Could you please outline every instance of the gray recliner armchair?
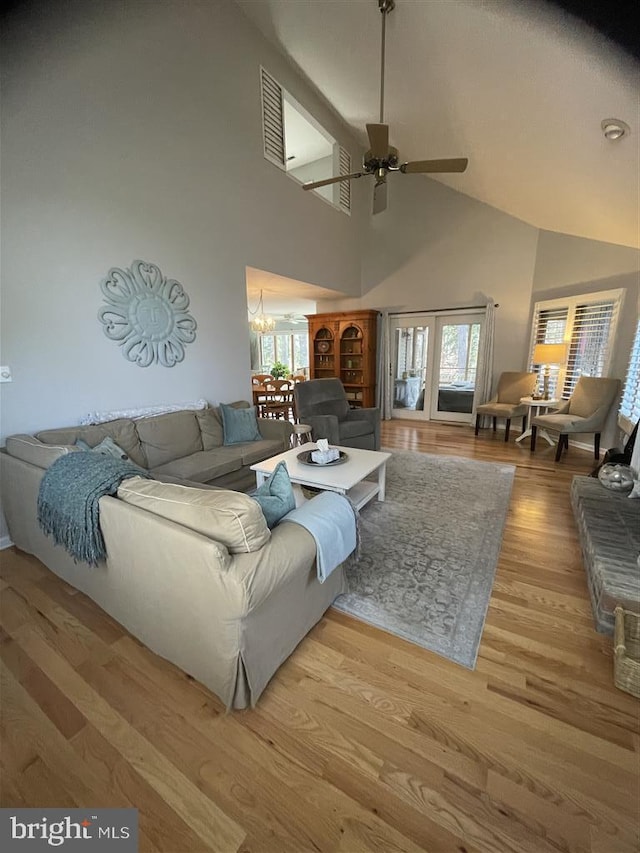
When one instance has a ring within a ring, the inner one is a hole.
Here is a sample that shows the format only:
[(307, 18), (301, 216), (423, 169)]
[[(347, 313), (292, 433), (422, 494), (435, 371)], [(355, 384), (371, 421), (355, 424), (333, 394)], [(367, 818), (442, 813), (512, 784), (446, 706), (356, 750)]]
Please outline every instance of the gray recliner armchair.
[(380, 444), (380, 412), (378, 408), (365, 408), (351, 409), (342, 383), (338, 378), (324, 378), (297, 383), (294, 388), (295, 405), (297, 418), (312, 427), (314, 441), (325, 437), (330, 444), (378, 451)]

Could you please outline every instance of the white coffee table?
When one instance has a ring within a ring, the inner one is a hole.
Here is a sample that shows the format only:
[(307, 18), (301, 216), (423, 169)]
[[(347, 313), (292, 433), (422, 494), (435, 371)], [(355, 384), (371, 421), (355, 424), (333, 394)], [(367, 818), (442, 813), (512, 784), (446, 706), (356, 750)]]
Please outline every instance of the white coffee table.
[[(318, 466), (301, 463), (298, 458), (299, 454), (318, 448), (315, 443), (307, 443), (302, 447), (297, 447), (250, 466), (256, 473), (257, 486), (261, 485), (273, 471), (280, 461), (286, 462), (288, 473), (293, 484), (346, 494), (359, 509), (375, 497), (380, 501), (385, 500), (386, 465), (391, 453), (346, 447), (339, 447), (348, 457), (346, 461), (336, 465)], [(378, 474), (375, 480), (365, 479), (374, 474)]]
[[(549, 409), (554, 409), (558, 407), (562, 401), (558, 400), (533, 399), (532, 397), (522, 397), (520, 402), (529, 407), (528, 424), (527, 430), (515, 439), (517, 444), (532, 434), (531, 423), (533, 418), (541, 414), (546, 414)], [(554, 445), (555, 441), (544, 429), (540, 429), (538, 435), (546, 440), (550, 445)]]

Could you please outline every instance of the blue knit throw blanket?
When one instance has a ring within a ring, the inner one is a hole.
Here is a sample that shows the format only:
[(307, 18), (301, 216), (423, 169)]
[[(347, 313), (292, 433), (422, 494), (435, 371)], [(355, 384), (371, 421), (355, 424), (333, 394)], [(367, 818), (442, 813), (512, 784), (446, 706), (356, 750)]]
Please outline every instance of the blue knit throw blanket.
[(64, 547), (76, 560), (86, 561), (90, 566), (95, 566), (106, 557), (106, 548), (99, 522), (99, 500), (102, 495), (114, 495), (123, 479), (139, 476), (152, 479), (150, 473), (131, 462), (91, 452), (78, 451), (66, 454), (57, 459), (46, 471), (41, 482), (37, 505), (38, 523), (45, 534), (52, 536), (55, 543)]

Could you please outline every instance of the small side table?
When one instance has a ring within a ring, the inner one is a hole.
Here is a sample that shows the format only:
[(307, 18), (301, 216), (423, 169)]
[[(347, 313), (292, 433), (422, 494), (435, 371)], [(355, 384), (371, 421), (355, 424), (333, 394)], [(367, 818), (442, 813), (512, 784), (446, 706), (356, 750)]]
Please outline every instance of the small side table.
[[(533, 418), (541, 414), (545, 414), (548, 410), (558, 408), (562, 401), (560, 400), (545, 400), (543, 399), (537, 400), (530, 397), (522, 397), (520, 402), (529, 407), (529, 411), (527, 421), (527, 430), (515, 439), (517, 444), (532, 434), (531, 423)], [(549, 435), (546, 430), (540, 429), (537, 434), (543, 438), (552, 446), (556, 443)]]
[(293, 425), (293, 431), (291, 437), (291, 443), (292, 447), (300, 446), (301, 445), (312, 440), (312, 427), (307, 424), (298, 423)]

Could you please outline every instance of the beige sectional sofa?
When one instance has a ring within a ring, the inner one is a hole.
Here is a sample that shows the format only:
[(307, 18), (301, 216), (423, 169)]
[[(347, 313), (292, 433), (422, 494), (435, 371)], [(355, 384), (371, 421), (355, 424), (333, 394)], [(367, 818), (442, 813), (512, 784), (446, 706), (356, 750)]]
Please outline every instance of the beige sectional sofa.
[[(66, 427), (41, 431), (32, 436), (12, 436), (7, 439), (7, 449), (13, 456), (23, 453), (28, 462), (32, 453), (37, 451), (36, 441), (47, 445), (72, 446), (80, 438), (93, 448), (108, 436), (127, 454), (131, 461), (149, 470), (154, 477), (161, 479), (185, 479), (200, 483), (207, 483), (226, 488), (245, 490), (255, 485), (255, 476), (250, 469), (250, 465), (289, 449), (292, 426), (288, 421), (257, 418), (258, 426), (263, 440), (225, 446), (220, 411), (216, 406), (200, 410), (186, 410), (132, 420), (124, 418), (96, 425)], [(239, 401), (230, 405), (237, 407), (249, 407), (249, 402)]]
[[(258, 420), (263, 440), (223, 447), (220, 418), (214, 410), (171, 413), (135, 421), (121, 420), (95, 426), (48, 430), (29, 436), (10, 436), (0, 457), (3, 507), (14, 545), (35, 556), (67, 582), (86, 594), (146, 645), (210, 688), (231, 709), (253, 705), (274, 673), (339, 594), (347, 590), (342, 566), (320, 585), (315, 564), (316, 548), (313, 537), (300, 525), (283, 521), (270, 532), (251, 497), (236, 491), (205, 487), (254, 481), (248, 465), (287, 448), (290, 423)], [(135, 461), (168, 483), (157, 483), (152, 498), (143, 493), (149, 479), (124, 480), (122, 498), (105, 496), (100, 499), (100, 520), (108, 558), (95, 569), (77, 561), (42, 533), (37, 523), (37, 501), (40, 483), (46, 469), (61, 455), (71, 451), (77, 437), (95, 447), (107, 434)], [(180, 517), (165, 513), (166, 506), (182, 504)], [(225, 517), (234, 519), (232, 535), (221, 520)], [(197, 521), (192, 521), (187, 505), (193, 500)]]

